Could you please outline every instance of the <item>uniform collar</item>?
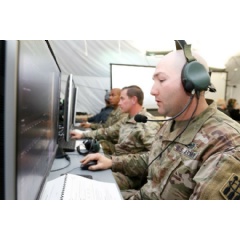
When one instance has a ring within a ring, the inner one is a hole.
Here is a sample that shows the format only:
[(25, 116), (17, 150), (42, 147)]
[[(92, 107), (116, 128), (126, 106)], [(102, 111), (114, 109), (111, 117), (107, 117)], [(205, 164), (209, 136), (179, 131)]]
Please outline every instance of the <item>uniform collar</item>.
[[(182, 144), (186, 145), (191, 143), (206, 121), (217, 111), (217, 107), (215, 102), (214, 102), (210, 105), (209, 105), (207, 109), (197, 116), (190, 122), (187, 128), (181, 136), (174, 142), (178, 142)], [(176, 121), (175, 126), (175, 130), (171, 132), (170, 131), (173, 121), (169, 121), (171, 122), (168, 122), (165, 130), (162, 136), (164, 141), (164, 139), (165, 139), (169, 141), (173, 141), (176, 137), (184, 128), (187, 124), (188, 121), (182, 121), (180, 122)]]
[[(136, 120), (135, 122), (134, 117), (136, 116), (130, 117), (130, 115), (128, 115), (129, 120), (128, 118), (127, 122), (130, 123), (136, 124)], [(143, 107), (141, 111), (138, 113), (136, 113), (142, 115), (146, 116), (148, 113), (144, 107)]]

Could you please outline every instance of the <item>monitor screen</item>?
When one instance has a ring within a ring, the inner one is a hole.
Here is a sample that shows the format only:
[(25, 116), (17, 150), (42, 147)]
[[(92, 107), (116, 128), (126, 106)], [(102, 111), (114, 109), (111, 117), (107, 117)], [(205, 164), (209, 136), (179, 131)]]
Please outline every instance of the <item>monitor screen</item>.
[(76, 113), (77, 92), (77, 88), (76, 88), (74, 83), (72, 74), (71, 73), (68, 77), (66, 84), (65, 92), (64, 105), (64, 138), (66, 142), (70, 141), (70, 131), (74, 128)]
[(6, 85), (5, 90), (5, 110), (3, 113), (6, 120), (4, 124), (5, 133), (4, 150), (5, 148), (4, 167), (4, 199), (22, 199), (27, 200), (38, 199), (54, 160), (57, 148), (58, 124), (60, 89), (61, 72), (52, 55), (47, 42), (48, 41), (6, 41), (4, 81)]
[(74, 102), (73, 109), (72, 113), (73, 111), (72, 121), (73, 127), (76, 126), (76, 122), (77, 108), (78, 91), (78, 87), (75, 87), (74, 92)]

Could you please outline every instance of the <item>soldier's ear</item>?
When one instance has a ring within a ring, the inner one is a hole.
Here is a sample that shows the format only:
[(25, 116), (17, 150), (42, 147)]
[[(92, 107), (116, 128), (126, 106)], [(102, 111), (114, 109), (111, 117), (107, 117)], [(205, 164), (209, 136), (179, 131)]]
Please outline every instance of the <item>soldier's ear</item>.
[(134, 96), (131, 98), (132, 104), (136, 104), (137, 102), (137, 98), (138, 97)]

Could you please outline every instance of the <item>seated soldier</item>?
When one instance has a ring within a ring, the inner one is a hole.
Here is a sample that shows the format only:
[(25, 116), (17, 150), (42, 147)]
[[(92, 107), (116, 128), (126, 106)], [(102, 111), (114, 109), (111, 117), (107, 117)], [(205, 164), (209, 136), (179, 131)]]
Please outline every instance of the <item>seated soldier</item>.
[[(107, 93), (104, 98), (106, 106), (104, 108), (103, 107), (99, 113), (93, 116), (89, 117), (82, 117), (78, 119), (84, 122), (95, 123), (105, 123), (109, 115), (112, 111), (114, 109), (109, 100), (109, 93)], [(86, 124), (80, 124), (80, 126), (86, 126)]]
[[(156, 134), (160, 127), (160, 124), (156, 122), (138, 123), (134, 120), (135, 114), (140, 114), (145, 116), (149, 119), (153, 119), (153, 116), (149, 113), (142, 107), (144, 96), (143, 92), (140, 87), (133, 85), (135, 86), (124, 87), (121, 92), (121, 97), (119, 102), (119, 106), (123, 112), (128, 114), (128, 117), (124, 118), (113, 125), (107, 128), (103, 128), (90, 132), (84, 133), (71, 132), (72, 138), (76, 139), (83, 138), (95, 138), (99, 140), (104, 152), (110, 159), (114, 159), (120, 163), (125, 159), (137, 160), (139, 156), (146, 153), (150, 150), (151, 146)], [(137, 189), (141, 186), (143, 178), (139, 175), (130, 177), (120, 172), (115, 172), (114, 176), (121, 190), (128, 189), (132, 188)], [(117, 143), (113, 144), (116, 138), (118, 139)]]
[(109, 115), (105, 123), (83, 123), (82, 122), (81, 127), (95, 129), (101, 128), (105, 128), (110, 126), (114, 124), (123, 118), (127, 116), (127, 114), (123, 113), (122, 112), (120, 108), (118, 106), (118, 102), (119, 104), (121, 90), (119, 88), (115, 88), (111, 90), (109, 96), (109, 101), (113, 109)]
[[(157, 133), (152, 145), (151, 149), (146, 155), (142, 155), (137, 158), (126, 157), (121, 162), (115, 155), (112, 160), (98, 153), (93, 154), (89, 154), (80, 161), (85, 164), (93, 159), (97, 161), (96, 165), (89, 167), (89, 170), (95, 170), (112, 168), (112, 171), (117, 171), (129, 176), (140, 176), (148, 172), (147, 182), (139, 190), (125, 191), (124, 195), (124, 199), (181, 200), (234, 199), (240, 199), (240, 125), (228, 116), (218, 110), (215, 102), (209, 105), (207, 104), (205, 96), (205, 91), (210, 89), (210, 77), (208, 73), (208, 66), (202, 57), (195, 52), (191, 53), (190, 45), (185, 45), (184, 50), (177, 50), (169, 53), (162, 58), (156, 68), (153, 77), (153, 86), (150, 92), (155, 98), (159, 114), (172, 118), (160, 126), (160, 130)], [(188, 74), (186, 69), (193, 66), (191, 74)], [(187, 63), (188, 58), (192, 60), (193, 65)]]
[(240, 110), (238, 106), (237, 100), (233, 98), (230, 98), (228, 101), (227, 109), (228, 109), (230, 117), (235, 120), (238, 121), (240, 121)]

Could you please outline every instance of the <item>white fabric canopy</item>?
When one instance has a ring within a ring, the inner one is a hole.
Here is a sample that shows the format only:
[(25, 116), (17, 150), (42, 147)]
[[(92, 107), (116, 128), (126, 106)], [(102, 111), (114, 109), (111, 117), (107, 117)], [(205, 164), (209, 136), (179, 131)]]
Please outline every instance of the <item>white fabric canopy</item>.
[[(75, 83), (79, 88), (77, 111), (91, 113), (93, 114), (99, 111), (104, 105), (104, 99), (105, 91), (111, 89), (110, 63), (135, 65), (156, 66), (161, 56), (146, 56), (146, 51), (171, 51), (175, 49), (175, 45), (174, 40), (141, 41), (127, 40), (49, 40), (49, 42), (62, 72), (62, 81), (61, 88), (62, 98), (64, 98), (64, 92), (65, 84), (68, 74), (72, 73)], [(227, 71), (227, 80), (226, 98), (235, 97), (240, 103), (240, 98), (237, 93), (240, 87), (240, 70), (239, 57), (240, 47), (235, 40), (227, 45), (223, 42), (211, 40), (197, 41), (186, 40), (188, 44), (192, 44), (192, 49), (197, 49), (207, 61), (210, 67)]]

